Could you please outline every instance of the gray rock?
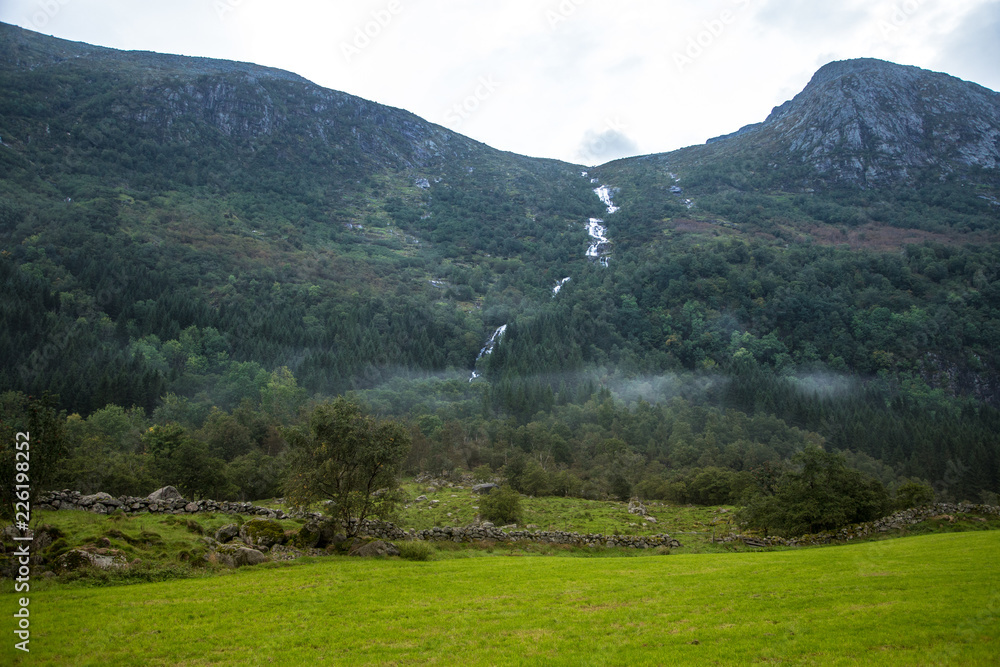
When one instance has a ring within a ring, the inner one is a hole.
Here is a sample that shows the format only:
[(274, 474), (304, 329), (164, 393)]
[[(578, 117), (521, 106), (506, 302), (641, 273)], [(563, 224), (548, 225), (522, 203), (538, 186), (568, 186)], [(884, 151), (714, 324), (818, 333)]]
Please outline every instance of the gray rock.
[(184, 499), (174, 486), (165, 486), (148, 495), (148, 500), (164, 503), (177, 500), (183, 501)]
[(239, 527), (235, 524), (227, 524), (218, 529), (214, 535), (214, 539), (221, 543), (227, 543), (239, 535)]
[(81, 497), (78, 503), (83, 506), (88, 507), (99, 503), (105, 506), (112, 506), (117, 507), (121, 503), (108, 493), (100, 492), (98, 493)]
[(376, 557), (397, 556), (401, 555), (399, 550), (394, 544), (378, 540), (376, 540), (353, 550), (350, 555), (361, 557)]
[(252, 549), (247, 547), (238, 547), (238, 548), (217, 552), (220, 556), (220, 560), (233, 567), (239, 567), (256, 565), (267, 561), (267, 556), (256, 549)]
[(128, 562), (121, 554), (112, 550), (102, 554), (89, 552), (82, 549), (72, 549), (59, 557), (54, 564), (55, 569), (65, 571), (74, 571), (82, 568), (93, 567), (101, 569), (108, 569), (126, 567)]
[(483, 495), (491, 492), (495, 489), (499, 488), (497, 484), (491, 483), (484, 483), (472, 486), (472, 492)]
[(254, 518), (245, 522), (239, 529), (239, 537), (250, 546), (264, 546), (269, 548), (284, 541), (284, 529), (278, 522), (272, 519), (262, 518)]

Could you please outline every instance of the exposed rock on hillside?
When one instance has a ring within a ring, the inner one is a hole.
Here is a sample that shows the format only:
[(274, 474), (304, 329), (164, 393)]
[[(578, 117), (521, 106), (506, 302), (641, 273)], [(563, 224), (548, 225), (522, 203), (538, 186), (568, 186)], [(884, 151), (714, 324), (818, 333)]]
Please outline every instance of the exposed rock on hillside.
[(681, 171), (713, 164), (726, 168), (782, 175), (780, 186), (792, 189), (841, 184), (872, 188), (914, 183), (921, 179), (973, 174), (996, 182), (1000, 174), (1000, 93), (946, 74), (870, 59), (832, 62), (819, 70), (799, 95), (775, 108), (765, 121), (745, 126), (734, 133), (710, 139), (706, 144), (652, 157), (662, 168)]
[(917, 171), (932, 167), (943, 175), (972, 168), (995, 169), (1000, 165), (1000, 94), (948, 75), (871, 59), (832, 62), (819, 70), (805, 89), (795, 98), (775, 108), (765, 122), (745, 127), (736, 133), (710, 141), (714, 147), (738, 143), (739, 149), (750, 149), (774, 163), (802, 163), (812, 168), (822, 179), (871, 186), (909, 180)]

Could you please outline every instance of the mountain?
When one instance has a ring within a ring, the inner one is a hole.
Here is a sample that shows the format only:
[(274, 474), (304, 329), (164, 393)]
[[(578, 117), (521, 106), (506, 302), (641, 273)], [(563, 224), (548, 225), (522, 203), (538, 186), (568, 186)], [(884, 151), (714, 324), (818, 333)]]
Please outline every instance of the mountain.
[(944, 74), (872, 59), (833, 62), (820, 69), (800, 94), (774, 109), (765, 121), (739, 129), (736, 133), (710, 139), (705, 146), (693, 147), (675, 155), (682, 161), (701, 161), (736, 155), (795, 178), (784, 182), (789, 187), (798, 182), (799, 186), (849, 185), (859, 187), (891, 187), (901, 183), (912, 184), (927, 176), (938, 179), (956, 175), (984, 175), (995, 185), (995, 173), (1000, 161), (1000, 94)]
[(712, 139), (708, 143), (737, 143), (759, 154), (761, 159), (808, 165), (819, 179), (830, 182), (843, 182), (866, 187), (911, 181), (922, 170), (932, 169), (942, 176), (974, 170), (995, 170), (1000, 164), (1000, 94), (950, 76), (872, 59), (833, 62), (820, 69), (800, 95), (774, 109), (765, 122), (744, 128), (734, 135)]
[[(45, 37), (9, 25), (0, 27), (0, 162), (4, 175), (0, 222), (9, 254), (17, 264), (64, 295), (58, 309), (68, 321), (109, 316), (120, 324), (121, 342), (153, 335), (166, 342), (191, 325), (225, 330), (228, 355), (273, 366), (288, 363), (301, 370), (314, 365), (317, 386), (344, 388), (369, 367), (472, 367), (485, 334), (503, 321), (481, 321), (482, 300), (496, 270), (510, 277), (522, 271), (533, 288), (545, 294), (571, 263), (586, 264), (587, 231), (582, 221), (604, 209), (576, 166), (501, 152), (402, 111), (316, 86), (294, 74), (248, 64), (106, 49)], [(38, 339), (58, 338), (68, 324), (37, 323), (50, 333), (25, 328), (10, 349), (13, 357), (32, 358)], [(36, 388), (48, 386), (68, 347), (23, 371), (19, 381)], [(65, 397), (89, 393), (86, 384), (69, 376), (48, 387)], [(286, 332), (256, 317), (269, 308)], [(371, 340), (363, 356), (346, 341)], [(107, 303), (95, 304), (96, 286), (104, 286)], [(406, 307), (388, 303), (395, 293), (408, 302)]]
[(618, 185), (633, 209), (638, 205), (653, 218), (675, 217), (677, 202), (684, 203), (691, 219), (741, 227), (744, 231), (796, 241), (840, 242), (886, 249), (924, 240), (979, 244), (993, 240), (1000, 227), (1000, 94), (947, 75), (872, 59), (832, 62), (819, 70), (801, 93), (773, 110), (766, 120), (701, 144), (668, 153), (618, 160), (594, 171), (602, 178)]
[(764, 122), (705, 145), (588, 168), (498, 151), (408, 113), (315, 85), (296, 75), (250, 64), (108, 49), (67, 42), (0, 24), (0, 390), (56, 394), (80, 440), (75, 466), (89, 470), (99, 438), (81, 435), (82, 420), (135, 406), (120, 433), (130, 433), (120, 492), (136, 490), (137, 450), (150, 421), (213, 444), (216, 457), (257, 470), (281, 451), (280, 427), (295, 423), (306, 400), (354, 391), (380, 412), (408, 419), (416, 433), (411, 468), (445, 470), (520, 461), (520, 472), (568, 493), (623, 494), (647, 475), (649, 496), (683, 500), (675, 491), (707, 469), (749, 470), (821, 441), (891, 480), (914, 477), (940, 483), (942, 498), (1000, 492), (1000, 169), (997, 165), (997, 94), (944, 75), (870, 60), (831, 64)]

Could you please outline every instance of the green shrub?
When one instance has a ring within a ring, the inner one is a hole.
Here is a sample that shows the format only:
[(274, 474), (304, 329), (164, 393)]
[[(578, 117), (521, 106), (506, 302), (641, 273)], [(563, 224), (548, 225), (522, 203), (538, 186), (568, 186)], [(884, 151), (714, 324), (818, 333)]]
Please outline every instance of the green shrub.
[(484, 519), (497, 524), (521, 523), (522, 511), (519, 494), (507, 485), (489, 493), (480, 500), (480, 516)]
[(923, 506), (934, 502), (935, 496), (933, 488), (928, 484), (924, 482), (914, 481), (910, 481), (899, 486), (896, 490), (894, 504), (896, 509), (903, 510)]
[(478, 483), (483, 483), (490, 482), (494, 476), (492, 469), (487, 464), (483, 464), (474, 469), (472, 472), (473, 479)]
[(434, 550), (432, 546), (425, 541), (418, 540), (416, 541), (408, 541), (397, 543), (396, 545), (400, 552), (400, 557), (407, 560), (422, 561), (426, 561), (430, 560)]

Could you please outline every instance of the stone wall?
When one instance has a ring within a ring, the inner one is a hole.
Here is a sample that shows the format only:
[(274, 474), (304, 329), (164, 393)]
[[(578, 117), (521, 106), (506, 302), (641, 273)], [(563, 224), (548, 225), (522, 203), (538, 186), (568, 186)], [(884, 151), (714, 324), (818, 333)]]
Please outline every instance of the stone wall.
[(904, 510), (875, 521), (846, 527), (834, 532), (814, 534), (793, 538), (747, 536), (736, 534), (731, 534), (715, 540), (719, 542), (728, 542), (741, 541), (751, 546), (809, 546), (845, 542), (899, 530), (933, 518), (943, 517), (952, 518), (956, 514), (976, 514), (984, 516), (1000, 516), (1000, 507), (988, 505), (966, 503), (950, 504), (945, 502), (916, 508)]
[(246, 503), (222, 501), (204, 500), (189, 502), (178, 495), (164, 494), (154, 499), (154, 493), (145, 498), (122, 496), (116, 498), (106, 493), (100, 493), (84, 496), (80, 492), (64, 490), (44, 493), (39, 499), (37, 508), (50, 510), (71, 509), (84, 510), (99, 514), (110, 514), (120, 509), (127, 514), (135, 514), (144, 512), (166, 514), (188, 514), (206, 512), (259, 516), (277, 519), (296, 518), (302, 516)]
[[(558, 531), (505, 530), (487, 522), (466, 527), (437, 527), (425, 530), (405, 530), (390, 523), (366, 520), (358, 532), (362, 536), (392, 540), (418, 540), (463, 542), (484, 541), (507, 542), (524, 541), (552, 544), (563, 544), (584, 547), (619, 547), (644, 549), (660, 547), (677, 548), (682, 544), (666, 534), (648, 536), (587, 534)], [(66, 490), (46, 493), (41, 496), (39, 508), (53, 510), (75, 509), (101, 514), (109, 514), (119, 510), (129, 514), (137, 514), (142, 512), (181, 515), (207, 512), (265, 517), (279, 520), (301, 518), (320, 521), (325, 518), (319, 513), (291, 513), (246, 503), (206, 500), (190, 502), (182, 498), (169, 486), (145, 498), (123, 496), (116, 498), (104, 492), (85, 496), (78, 492)]]

